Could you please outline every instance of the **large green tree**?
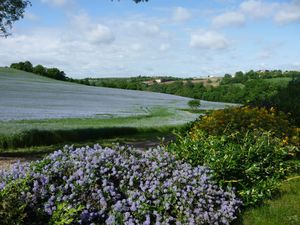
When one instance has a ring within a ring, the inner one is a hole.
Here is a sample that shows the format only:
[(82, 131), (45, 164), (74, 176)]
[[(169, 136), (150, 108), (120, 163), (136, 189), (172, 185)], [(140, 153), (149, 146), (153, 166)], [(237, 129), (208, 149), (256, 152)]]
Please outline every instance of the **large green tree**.
[(9, 30), (12, 28), (12, 24), (19, 19), (24, 17), (25, 8), (31, 3), (27, 0), (0, 0), (0, 36), (2, 36), (6, 37), (10, 34)]

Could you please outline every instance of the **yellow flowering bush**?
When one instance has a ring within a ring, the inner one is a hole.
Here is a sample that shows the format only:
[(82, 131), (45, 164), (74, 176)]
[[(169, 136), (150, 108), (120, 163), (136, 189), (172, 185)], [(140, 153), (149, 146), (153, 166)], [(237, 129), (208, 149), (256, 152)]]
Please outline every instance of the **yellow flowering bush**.
[(277, 111), (273, 108), (269, 109), (263, 108), (253, 108), (247, 106), (243, 107), (228, 108), (221, 110), (217, 110), (208, 115), (202, 117), (192, 125), (189, 134), (194, 140), (198, 139), (197, 134), (199, 129), (205, 131), (209, 134), (216, 135), (222, 135), (224, 134), (229, 135), (241, 133), (241, 134), (245, 133), (249, 131), (257, 130), (266, 131), (270, 132), (272, 136), (276, 137), (281, 139), (283, 145), (292, 144), (298, 146), (300, 145), (300, 129), (294, 126), (290, 123), (286, 114)]

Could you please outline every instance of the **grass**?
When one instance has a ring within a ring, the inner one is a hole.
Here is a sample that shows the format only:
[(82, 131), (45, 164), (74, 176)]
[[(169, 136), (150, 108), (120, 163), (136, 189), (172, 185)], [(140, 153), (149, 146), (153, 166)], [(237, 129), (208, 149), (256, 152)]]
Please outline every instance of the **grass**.
[(214, 110), (199, 109), (185, 108), (181, 109), (177, 109), (179, 110), (191, 113), (198, 114), (206, 114), (211, 112)]
[(296, 179), (291, 179), (286, 181), (282, 183), (281, 188), (281, 195), (278, 197), (271, 200), (266, 201), (263, 205), (256, 208), (246, 210), (243, 215), (241, 220), (239, 224), (248, 225), (300, 225), (300, 179), (299, 175), (294, 177)]
[[(135, 146), (140, 143), (152, 142), (153, 145), (160, 143), (165, 143), (162, 139), (166, 137), (167, 139), (174, 138), (173, 134), (173, 130), (177, 130), (185, 128), (184, 126), (164, 126), (166, 127), (150, 128), (142, 128), (134, 130), (134, 132), (125, 132), (124, 128), (121, 135), (116, 136), (115, 133), (111, 135), (105, 135), (101, 137), (93, 139), (83, 140), (84, 141), (75, 140), (71, 142), (65, 141), (59, 143), (48, 145), (35, 146), (18, 148), (14, 148), (2, 149), (0, 152), (0, 156), (5, 157), (30, 157), (34, 156), (41, 157), (56, 150), (61, 149), (66, 145), (72, 145), (75, 147), (92, 146), (96, 143), (106, 147), (111, 147), (113, 144), (118, 143), (122, 145), (131, 145)], [(146, 147), (145, 145), (141, 147)]]
[(179, 114), (162, 108), (156, 108), (151, 110), (149, 115), (145, 115), (105, 119), (89, 118), (50, 119), (44, 120), (30, 120), (14, 121), (0, 122), (0, 151), (7, 149), (26, 148), (34, 146), (40, 146), (62, 144), (81, 143), (85, 143), (90, 141), (94, 141), (99, 139), (121, 137), (128, 135), (137, 135), (140, 133), (160, 132), (162, 130), (169, 130), (178, 125), (183, 125), (184, 123), (178, 123), (178, 119), (180, 122)]
[(44, 130), (73, 130), (82, 129), (112, 127), (146, 127), (152, 124), (157, 120), (164, 120), (165, 118), (166, 123), (171, 119), (176, 120), (177, 114), (173, 111), (169, 110), (165, 108), (154, 108), (149, 110), (149, 114), (143, 115), (132, 116), (122, 117), (100, 118), (96, 117), (90, 118), (73, 118), (51, 119), (29, 120), (22, 120), (0, 121), (0, 134), (5, 135), (9, 135), (35, 129)]

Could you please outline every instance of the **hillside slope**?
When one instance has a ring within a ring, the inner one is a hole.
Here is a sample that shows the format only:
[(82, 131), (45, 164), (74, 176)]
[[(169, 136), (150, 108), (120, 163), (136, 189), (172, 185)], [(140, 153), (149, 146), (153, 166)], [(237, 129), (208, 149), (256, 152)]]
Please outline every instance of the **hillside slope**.
[[(6, 68), (0, 68), (0, 120), (46, 119), (49, 118), (63, 118), (96, 117), (104, 118), (112, 116), (127, 116), (147, 114), (149, 109), (155, 107), (166, 107), (170, 109), (185, 108), (187, 107), (188, 98), (171, 95), (138, 91), (86, 86), (82, 85), (54, 80), (33, 74), (17, 70)], [(215, 103), (203, 102), (203, 108), (222, 108), (225, 104)]]

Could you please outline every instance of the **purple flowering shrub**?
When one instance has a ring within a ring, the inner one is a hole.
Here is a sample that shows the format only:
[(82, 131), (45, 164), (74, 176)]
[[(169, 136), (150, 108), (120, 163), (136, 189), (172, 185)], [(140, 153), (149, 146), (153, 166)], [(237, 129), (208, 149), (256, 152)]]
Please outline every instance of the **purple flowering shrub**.
[[(193, 167), (189, 164), (175, 159), (171, 154), (158, 147), (157, 149), (151, 149), (145, 152), (139, 152), (133, 149), (117, 146), (112, 149), (95, 145), (94, 148), (82, 148), (74, 149), (70, 147), (57, 151), (38, 162), (23, 166), (17, 165), (9, 172), (0, 171), (0, 201), (5, 202), (0, 205), (0, 221), (6, 221), (10, 212), (4, 211), (10, 208), (2, 206), (6, 204), (14, 204), (21, 208), (22, 219), (12, 215), (10, 220), (19, 220), (24, 224), (162, 224), (228, 224), (235, 219), (241, 203), (232, 190), (223, 190), (213, 181), (210, 170), (204, 166)], [(16, 188), (18, 183), (22, 183), (22, 189)], [(13, 198), (13, 203), (8, 202)]]

